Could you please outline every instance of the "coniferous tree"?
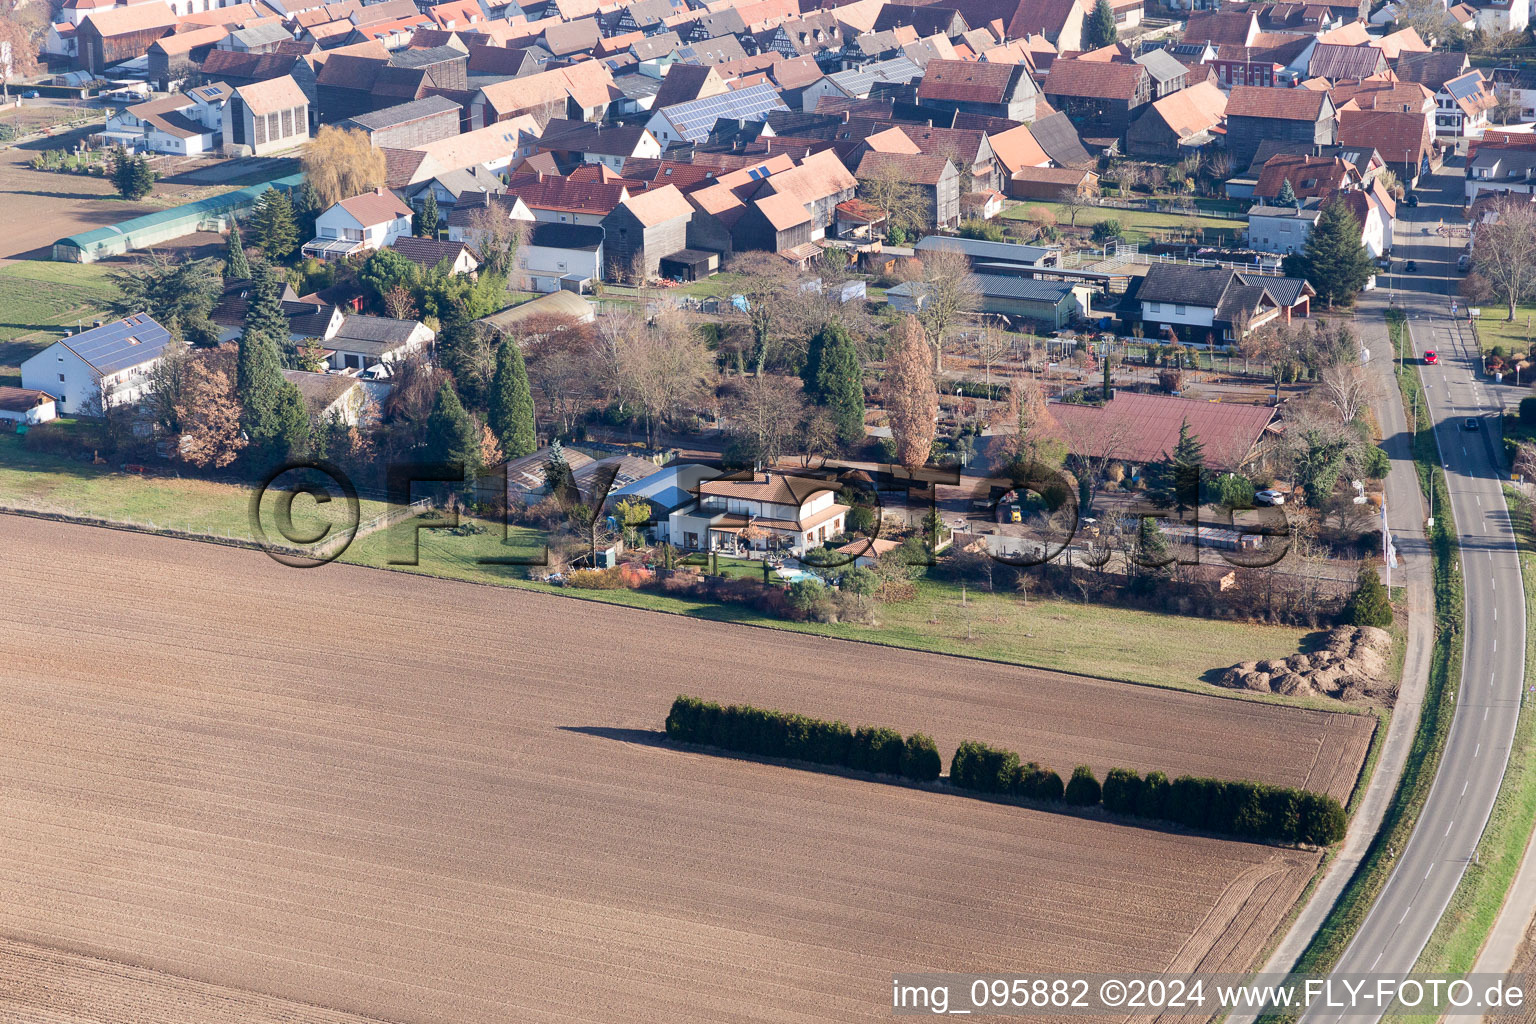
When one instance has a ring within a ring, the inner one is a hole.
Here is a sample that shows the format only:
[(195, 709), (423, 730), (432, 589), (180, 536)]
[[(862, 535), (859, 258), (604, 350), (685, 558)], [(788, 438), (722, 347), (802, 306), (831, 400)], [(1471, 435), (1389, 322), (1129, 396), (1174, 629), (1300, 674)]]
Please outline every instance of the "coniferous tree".
[(1202, 499), (1203, 481), (1205, 477), (1203, 443), (1191, 432), (1186, 419), (1181, 425), (1178, 440), (1172, 453), (1165, 453), (1163, 458), (1148, 467), (1148, 498), (1159, 507), (1174, 507), (1181, 510), (1198, 506)]
[(1392, 624), (1394, 615), (1389, 596), (1376, 570), (1368, 565), (1359, 572), (1359, 588), (1351, 600), (1348, 611), (1350, 621), (1353, 625), (1386, 628)]
[[(284, 457), (290, 449), (289, 441), (294, 432), (291, 391), (297, 396), (297, 389), (282, 376), (278, 332), (287, 337), (287, 322), (280, 309), (277, 276), (269, 267), (261, 267), (250, 296), (244, 328), (238, 342), (236, 392), (242, 407), (241, 426), (249, 440), (249, 451), (252, 456), (268, 459)], [(303, 410), (301, 397), (299, 409)]]
[(489, 402), (489, 425), (499, 440), (503, 455), (510, 459), (532, 454), (537, 448), (534, 404), (524, 358), (518, 344), (506, 338), (497, 349), (496, 366)]
[(238, 223), (232, 223), (229, 234), (224, 276), (225, 280), (250, 280), (251, 270), (245, 252)]
[(420, 237), (436, 239), (440, 220), (440, 215), (434, 189), (429, 189), (422, 208), (417, 219), (417, 233)]
[(1276, 198), (1276, 206), (1287, 206), (1296, 204), (1297, 197), (1290, 181), (1287, 177), (1283, 182), (1282, 187)]
[(800, 374), (807, 397), (819, 403), (824, 400), (818, 389), (820, 385), (822, 360), (832, 335), (843, 330), (840, 324), (833, 322), (826, 325), (812, 336), (808, 343), (806, 358)]
[(290, 195), (290, 200), (301, 239), (314, 237), (316, 219), (322, 211), (315, 190), (306, 178)]
[(1107, 0), (1098, 0), (1084, 27), (1084, 46), (1088, 51), (1115, 43), (1118, 39), (1113, 10)]
[(480, 469), (480, 445), (481, 433), (470, 414), (465, 410), (451, 383), (445, 380), (439, 388), (431, 411), (427, 419), (425, 440), (430, 458), (440, 462), (464, 464), (467, 473), (473, 474)]
[(818, 399), (829, 408), (839, 441), (846, 448), (863, 442), (866, 435), (863, 374), (861, 362), (851, 337), (840, 326), (830, 339), (822, 354), (816, 388)]
[(288, 258), (299, 244), (298, 231), (292, 204), (286, 195), (277, 189), (268, 189), (258, 201), (250, 223), (256, 243), (268, 259), (278, 261)]
[(1374, 272), (1371, 258), (1363, 243), (1361, 225), (1339, 193), (1323, 206), (1301, 253), (1285, 257), (1284, 266), (1286, 274), (1305, 277), (1315, 290), (1319, 299), (1332, 306), (1336, 301), (1349, 306)]

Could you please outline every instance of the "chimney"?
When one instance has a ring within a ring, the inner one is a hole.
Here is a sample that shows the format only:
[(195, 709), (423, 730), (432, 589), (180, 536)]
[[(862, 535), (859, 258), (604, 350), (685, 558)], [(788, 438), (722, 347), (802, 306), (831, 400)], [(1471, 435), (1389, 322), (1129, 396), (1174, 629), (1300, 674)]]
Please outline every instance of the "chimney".
[(382, 196), (385, 191), (384, 187), (380, 186), (376, 186), (374, 190), (375, 195)]

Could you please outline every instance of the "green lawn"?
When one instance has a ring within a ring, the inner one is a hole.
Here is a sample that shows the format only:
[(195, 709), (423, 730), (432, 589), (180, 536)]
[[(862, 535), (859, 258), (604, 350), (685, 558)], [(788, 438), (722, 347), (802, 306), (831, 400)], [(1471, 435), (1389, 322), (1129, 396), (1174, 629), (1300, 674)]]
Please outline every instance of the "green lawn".
[(66, 327), (73, 328), (79, 321), (89, 328), (92, 319), (102, 313), (117, 291), (107, 277), (111, 268), (98, 264), (83, 264), (22, 261), (0, 267), (0, 384), (20, 385), (19, 363), (65, 333)]
[[(122, 472), (120, 465), (100, 465), (38, 450), (14, 434), (0, 434), (0, 506), (98, 519), (161, 530), (176, 530), (244, 540), (254, 539), (249, 514), (252, 489), (236, 485), (161, 475), (142, 476)], [(307, 533), (326, 523), (340, 523), (344, 518), (344, 502), (318, 505), (312, 498), (300, 495), (292, 504), (294, 534)], [(359, 515), (364, 522), (386, 511), (382, 502), (360, 501)], [(263, 521), (271, 525), (275, 499), (269, 495), (263, 503)], [(268, 524), (269, 538), (278, 543), (282, 539)]]
[[(530, 562), (538, 561), (543, 541), (537, 531), (512, 526), (504, 543), (498, 526), (464, 537), (434, 529), (419, 531), (419, 565), (389, 565), (409, 548), (384, 531), (359, 540), (342, 557), (341, 561), (481, 583), (514, 587), (665, 612), (974, 657), (1173, 688), (1264, 699), (1258, 695), (1215, 689), (1199, 680), (1205, 672), (1241, 661), (1281, 657), (1296, 652), (1307, 632), (1302, 629), (1205, 620), (1061, 600), (968, 592), (946, 583), (921, 581), (916, 600), (880, 607), (876, 625), (797, 623), (774, 618), (740, 605), (720, 605), (643, 590), (596, 591), (554, 587), (528, 580)], [(761, 563), (722, 559), (721, 566), (728, 574), (760, 579)], [(521, 558), (521, 565), (484, 564), (478, 559), (496, 556)], [(1314, 706), (1340, 709), (1333, 701), (1314, 701)], [(1273, 702), (1295, 703), (1275, 696)]]
[(1502, 345), (1509, 351), (1530, 352), (1530, 339), (1536, 338), (1536, 305), (1518, 305), (1514, 322), (1507, 320), (1507, 307), (1501, 303), (1491, 302), (1480, 306), (1481, 314), (1476, 323), (1478, 336), (1484, 351), (1489, 351), (1496, 345)]
[[(1191, 224), (1199, 224), (1206, 241), (1215, 241), (1222, 235), (1229, 241), (1240, 240), (1247, 228), (1246, 220), (1204, 215), (1196, 216), (1105, 207), (1095, 207), (1079, 211), (1075, 226), (1090, 228), (1101, 220), (1117, 219), (1124, 230), (1124, 241), (1141, 244), (1160, 241), (1169, 233), (1185, 238)], [(1064, 227), (1070, 226), (1071, 214), (1061, 203), (1026, 201), (1009, 206), (1001, 216), (1010, 219), (1028, 219), (1029, 210), (1042, 206), (1054, 215), (1058, 224)]]

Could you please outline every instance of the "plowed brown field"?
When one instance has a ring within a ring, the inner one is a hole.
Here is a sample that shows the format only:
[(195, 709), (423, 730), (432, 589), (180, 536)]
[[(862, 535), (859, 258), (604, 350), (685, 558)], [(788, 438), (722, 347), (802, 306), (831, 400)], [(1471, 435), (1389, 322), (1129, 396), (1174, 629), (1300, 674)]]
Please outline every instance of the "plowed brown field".
[(1304, 886), (1317, 855), (1126, 827), (665, 748), (647, 740), (678, 690), (932, 732), (946, 752), (966, 735), (1004, 743), (1046, 763), (1157, 767), (1347, 790), (1368, 739), (1369, 720), (1219, 700), (340, 566), (307, 572), (282, 568), (256, 553), (3, 517), (0, 550), (13, 601), (0, 619), (0, 938), (0, 1020), (76, 1022), (351, 1021), (347, 1014), (394, 1022), (606, 1021), (841, 1021), (887, 1017), (890, 973), (903, 970), (1244, 969)]

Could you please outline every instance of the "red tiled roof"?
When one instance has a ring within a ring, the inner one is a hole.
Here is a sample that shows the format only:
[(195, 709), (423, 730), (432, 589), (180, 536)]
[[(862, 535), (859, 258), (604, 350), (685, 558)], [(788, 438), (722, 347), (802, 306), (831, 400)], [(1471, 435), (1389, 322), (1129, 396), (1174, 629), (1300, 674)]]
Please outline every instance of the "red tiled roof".
[(1001, 103), (1015, 68), (1010, 65), (944, 60), (932, 60), (928, 64), (918, 90), (919, 99), (959, 102)]
[(1122, 439), (1115, 446), (1115, 457), (1136, 463), (1151, 463), (1174, 451), (1182, 424), (1204, 443), (1207, 467), (1219, 471), (1237, 469), (1260, 439), (1275, 414), (1271, 407), (1191, 400), (1180, 397), (1122, 392), (1103, 406), (1050, 403), (1046, 410), (1047, 431), (1056, 437), (1089, 440), (1097, 437)]
[(1133, 99), (1139, 84), (1148, 74), (1145, 67), (1136, 63), (1125, 64), (1076, 59), (1056, 59), (1041, 89), (1047, 96), (1058, 96), (1128, 100)]
[(378, 224), (403, 216), (411, 215), (411, 211), (394, 193), (386, 189), (381, 189), (342, 200), (337, 204), (364, 225)]

